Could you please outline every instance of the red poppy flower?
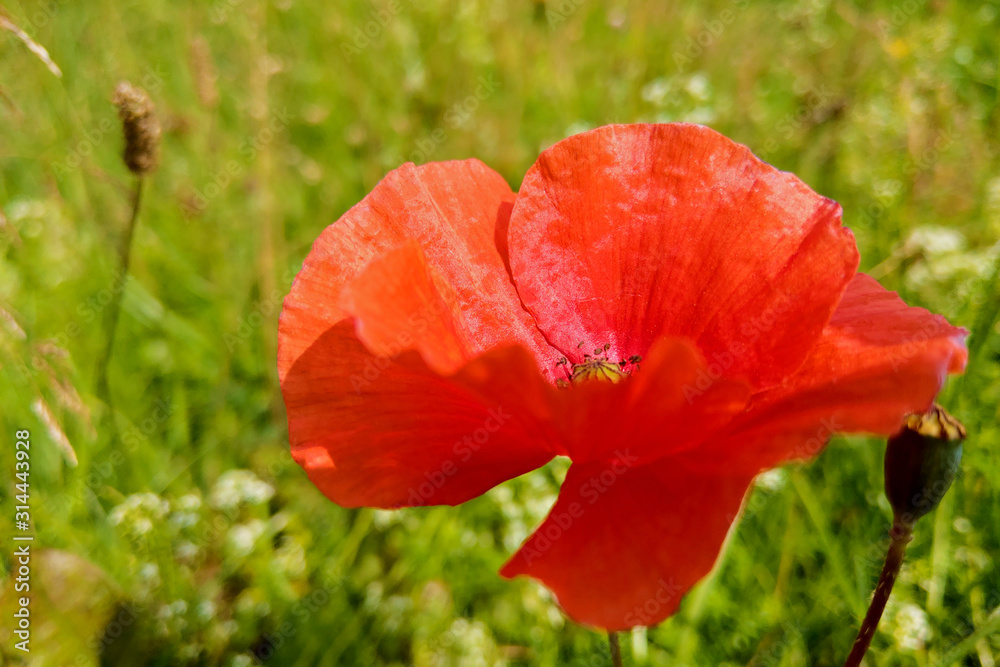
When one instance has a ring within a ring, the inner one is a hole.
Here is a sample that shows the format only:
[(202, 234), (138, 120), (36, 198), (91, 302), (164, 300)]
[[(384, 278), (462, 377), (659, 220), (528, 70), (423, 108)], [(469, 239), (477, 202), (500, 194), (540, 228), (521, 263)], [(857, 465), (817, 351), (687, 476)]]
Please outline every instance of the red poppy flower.
[(893, 433), (907, 413), (927, 409), (948, 373), (961, 372), (966, 360), (963, 331), (923, 309), (910, 307), (857, 270), (858, 255), (851, 231), (841, 226), (840, 207), (711, 129), (690, 124), (608, 126), (569, 138), (544, 151), (515, 195), (500, 176), (476, 160), (401, 166), (318, 238), (281, 312), (278, 362), (293, 455), (324, 494), (342, 506), (394, 507), (464, 502), (561, 454), (573, 462), (549, 517), (501, 570), (504, 576), (527, 574), (550, 588), (572, 619), (611, 630), (657, 623), (675, 611), (681, 595), (710, 570), (755, 474), (788, 461), (813, 457), (833, 433)]

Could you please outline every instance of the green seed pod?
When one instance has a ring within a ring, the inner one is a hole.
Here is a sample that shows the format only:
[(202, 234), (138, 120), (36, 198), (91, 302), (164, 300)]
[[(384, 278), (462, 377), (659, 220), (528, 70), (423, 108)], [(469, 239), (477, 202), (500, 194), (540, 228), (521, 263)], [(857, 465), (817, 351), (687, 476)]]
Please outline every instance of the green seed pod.
[(894, 523), (901, 529), (909, 531), (917, 520), (934, 509), (949, 489), (958, 471), (966, 432), (963, 425), (935, 403), (927, 413), (907, 416), (901, 431), (889, 438), (884, 461), (885, 492), (895, 514)]

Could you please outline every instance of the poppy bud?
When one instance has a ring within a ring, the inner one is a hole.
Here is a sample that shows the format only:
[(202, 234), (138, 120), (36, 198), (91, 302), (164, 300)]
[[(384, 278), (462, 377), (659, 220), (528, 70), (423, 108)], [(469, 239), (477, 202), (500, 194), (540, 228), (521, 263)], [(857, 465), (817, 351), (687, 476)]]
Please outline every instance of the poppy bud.
[(118, 115), (122, 122), (125, 140), (125, 146), (123, 158), (128, 169), (138, 176), (142, 176), (155, 170), (157, 165), (161, 131), (160, 124), (155, 112), (155, 108), (146, 91), (127, 82), (121, 82), (115, 90), (114, 103), (118, 108)]
[(885, 492), (894, 512), (894, 523), (897, 528), (908, 532), (916, 520), (933, 510), (950, 487), (957, 473), (962, 453), (962, 443), (967, 435), (964, 426), (936, 403), (927, 413), (909, 415), (898, 433), (889, 438), (884, 461)]

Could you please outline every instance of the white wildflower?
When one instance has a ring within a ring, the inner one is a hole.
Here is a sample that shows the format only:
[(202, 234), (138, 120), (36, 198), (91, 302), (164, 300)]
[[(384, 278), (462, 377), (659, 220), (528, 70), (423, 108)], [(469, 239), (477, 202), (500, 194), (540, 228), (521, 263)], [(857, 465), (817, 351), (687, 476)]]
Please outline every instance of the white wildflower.
[(211, 492), (210, 502), (215, 507), (223, 510), (236, 508), (242, 505), (260, 505), (268, 502), (274, 496), (274, 489), (271, 485), (257, 477), (251, 470), (233, 470), (225, 473), (218, 478)]
[(923, 650), (927, 641), (933, 636), (926, 612), (919, 606), (908, 603), (901, 606), (895, 616), (893, 635), (897, 644), (901, 650), (913, 652)]

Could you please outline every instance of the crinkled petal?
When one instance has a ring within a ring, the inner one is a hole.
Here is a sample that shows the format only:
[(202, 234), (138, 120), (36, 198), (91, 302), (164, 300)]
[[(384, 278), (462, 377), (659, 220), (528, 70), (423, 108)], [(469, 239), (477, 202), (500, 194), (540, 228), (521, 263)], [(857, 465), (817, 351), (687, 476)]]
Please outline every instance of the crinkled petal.
[(556, 395), (556, 422), (567, 443), (567, 455), (576, 463), (614, 460), (626, 449), (644, 463), (699, 445), (744, 409), (751, 392), (747, 382), (720, 377), (689, 341), (676, 338), (663, 338), (658, 340), (630, 377), (618, 383), (596, 380), (575, 383)]
[(354, 321), (344, 320), (318, 338), (286, 373), (282, 386), (286, 404), (293, 457), (304, 467), (313, 483), (334, 502), (346, 507), (365, 506), (388, 508), (419, 505), (457, 504), (478, 496), (496, 484), (539, 467), (552, 458), (549, 406), (553, 389), (538, 373), (532, 355), (519, 346), (496, 348), (473, 359), (452, 376), (444, 377), (431, 370), (416, 351), (407, 351), (394, 358), (373, 355), (356, 337)]
[(833, 317), (802, 367), (783, 384), (754, 396), (746, 413), (732, 422), (721, 436), (699, 451), (707, 465), (723, 465), (755, 472), (792, 460), (808, 459), (819, 452), (833, 433), (865, 433), (890, 435), (898, 430), (905, 415), (928, 409), (949, 373), (961, 373), (966, 365), (965, 330), (950, 325), (945, 318), (920, 308), (907, 306), (895, 293), (885, 290), (871, 276), (856, 274)]
[[(421, 350), (439, 370), (453, 371), (478, 353), (499, 345), (520, 344), (532, 353), (545, 373), (551, 374), (556, 356), (521, 304), (495, 240), (496, 230), (504, 228), (515, 196), (503, 178), (475, 159), (415, 166), (409, 163), (389, 173), (364, 199), (320, 235), (306, 259), (283, 306), (279, 329), (279, 377), (283, 379), (302, 354), (324, 333), (345, 318), (354, 316), (363, 328), (372, 312), (343, 294), (352, 285), (373, 297), (380, 295), (372, 286), (358, 288), (357, 280), (374, 260), (409, 244), (418, 245), (427, 266), (426, 277), (446, 299), (451, 310), (438, 313), (444, 327), (460, 324), (454, 331), (462, 358), (455, 357), (454, 338), (441, 340), (442, 349), (433, 349), (433, 340), (425, 337)], [(412, 312), (388, 313), (394, 302), (389, 302), (377, 313), (384, 321), (370, 326), (383, 329), (390, 320), (406, 323)], [(410, 327), (398, 332), (413, 335)]]
[(627, 459), (610, 464), (574, 464), (569, 470), (558, 499), (547, 518), (501, 570), (502, 576), (530, 575), (553, 591), (565, 612), (576, 621), (612, 631), (657, 624), (675, 611), (683, 594), (712, 569), (753, 476), (722, 472), (708, 473), (687, 467), (682, 457), (671, 457), (648, 465), (631, 465)]
[(778, 383), (801, 364), (831, 316), (859, 261), (852, 233), (841, 225), (839, 205), (813, 192), (794, 175), (777, 170), (753, 156), (748, 149), (707, 128), (688, 124), (612, 125), (571, 137), (546, 150), (526, 175), (510, 217), (508, 234), (511, 271), (522, 299), (551, 343), (578, 362), (577, 344), (583, 340), (585, 349), (611, 343), (610, 354), (617, 358), (646, 353), (658, 336), (671, 335), (692, 339), (710, 361), (722, 365), (727, 376), (747, 378), (756, 388)]
[(408, 348), (419, 352), (430, 368), (442, 374), (454, 372), (478, 352), (469, 337), (467, 322), (457, 297), (444, 278), (427, 263), (423, 250), (416, 241), (410, 240), (372, 260), (342, 291), (342, 301), (345, 311), (353, 313), (357, 323), (357, 335), (368, 349), (381, 356), (393, 357)]

